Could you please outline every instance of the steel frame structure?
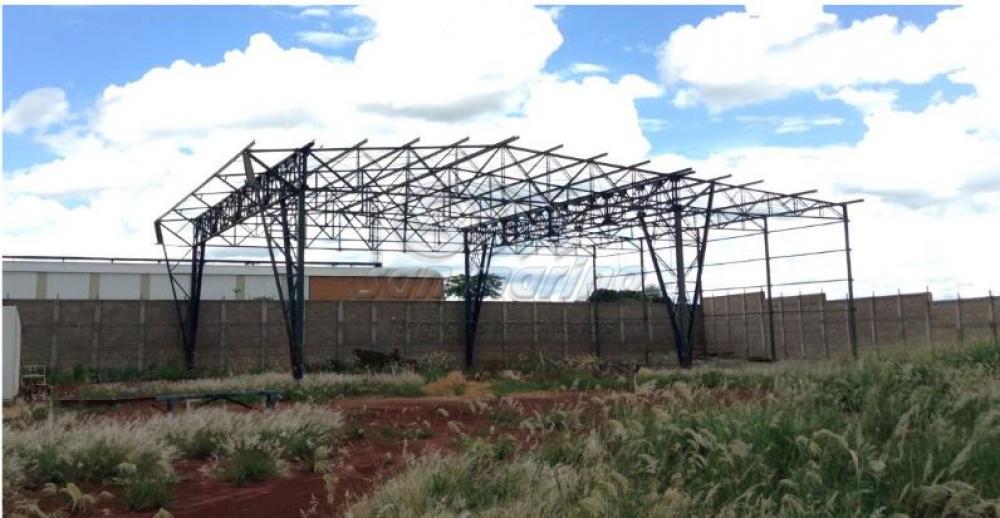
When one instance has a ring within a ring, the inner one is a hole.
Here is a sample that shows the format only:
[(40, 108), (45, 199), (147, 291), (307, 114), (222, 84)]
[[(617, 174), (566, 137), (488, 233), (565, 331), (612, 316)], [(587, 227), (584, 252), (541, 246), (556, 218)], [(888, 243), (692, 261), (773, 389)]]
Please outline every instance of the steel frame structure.
[[(261, 149), (248, 145), (154, 222), (157, 243), (162, 245), (180, 322), (186, 365), (193, 366), (199, 315), (201, 280), (209, 247), (242, 247), (268, 250), (286, 324), (292, 370), (296, 380), (303, 376), (305, 254), (307, 249), (463, 253), (466, 278), (484, 280), (495, 255), (606, 249), (636, 249), (648, 256), (667, 310), (679, 364), (690, 367), (695, 313), (702, 299), (702, 274), (707, 246), (719, 233), (768, 232), (768, 220), (805, 218), (844, 225), (852, 325), (853, 330), (853, 294), (850, 269), (847, 202), (831, 202), (810, 197), (811, 191), (787, 195), (758, 188), (757, 183), (727, 184), (728, 176), (702, 179), (690, 169), (664, 173), (647, 167), (648, 161), (623, 166), (603, 161), (605, 154), (576, 158), (559, 152), (561, 146), (540, 150), (517, 146), (515, 136), (490, 144), (470, 144), (466, 138), (444, 146), (421, 145), (418, 139), (399, 146), (369, 146), (365, 140), (349, 147), (319, 147), (311, 143), (295, 149)], [(467, 368), (476, 365), (476, 337), (485, 284), (468, 282), (465, 295), (465, 361)]]

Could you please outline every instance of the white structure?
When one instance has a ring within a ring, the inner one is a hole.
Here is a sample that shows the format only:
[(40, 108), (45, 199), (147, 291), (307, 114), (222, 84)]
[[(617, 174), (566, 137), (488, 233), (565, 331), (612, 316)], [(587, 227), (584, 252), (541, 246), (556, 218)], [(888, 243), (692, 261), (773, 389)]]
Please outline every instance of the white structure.
[[(3, 300), (34, 299), (91, 300), (172, 300), (173, 296), (165, 265), (155, 260), (63, 260), (54, 258), (41, 260), (3, 259)], [(259, 298), (278, 299), (272, 268), (269, 264), (236, 262), (220, 264), (209, 263), (205, 266), (202, 289), (202, 300), (249, 300)], [(391, 268), (312, 266), (306, 266), (306, 277), (393, 277), (442, 278), (437, 271), (425, 268)], [(181, 266), (179, 278), (186, 285), (189, 281), (184, 272), (189, 270)], [(310, 282), (306, 279), (306, 299), (308, 299)]]
[(11, 401), (18, 395), (20, 382), (21, 325), (17, 307), (3, 306), (3, 336), (2, 340), (3, 376), (3, 401)]

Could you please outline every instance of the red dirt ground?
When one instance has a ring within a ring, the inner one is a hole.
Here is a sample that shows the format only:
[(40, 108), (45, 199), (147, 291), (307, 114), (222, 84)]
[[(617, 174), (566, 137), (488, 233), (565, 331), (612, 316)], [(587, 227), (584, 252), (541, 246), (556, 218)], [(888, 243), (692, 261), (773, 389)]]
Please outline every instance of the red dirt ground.
[[(352, 502), (366, 494), (379, 482), (404, 469), (407, 456), (418, 456), (434, 451), (452, 451), (459, 445), (460, 433), (478, 437), (512, 435), (521, 449), (537, 446), (540, 437), (518, 429), (519, 419), (511, 419), (507, 422), (495, 422), (487, 412), (473, 406), (474, 397), (448, 397), (394, 398), (375, 397), (340, 399), (329, 405), (343, 412), (349, 436), (337, 444), (331, 474), (336, 480), (333, 502), (328, 502), (323, 474), (292, 468), (280, 478), (245, 486), (239, 486), (218, 480), (211, 472), (211, 462), (183, 460), (173, 465), (181, 480), (173, 486), (171, 512), (176, 518), (191, 517), (217, 518), (237, 515), (248, 518), (297, 517), (313, 508), (312, 516), (331, 516), (339, 514)], [(508, 397), (517, 401), (524, 416), (558, 406), (571, 407), (579, 401), (589, 400), (595, 393), (566, 393), (520, 394)], [(153, 512), (132, 512), (127, 510), (115, 487), (99, 486), (82, 486), (83, 491), (94, 496), (104, 490), (117, 495), (112, 499), (102, 499), (88, 511), (74, 516), (106, 516), (149, 517)], [(145, 416), (163, 412), (149, 404), (130, 403), (100, 410), (100, 414), (122, 418)], [(36, 492), (23, 496), (39, 499), (42, 509), (52, 510), (65, 503), (61, 496), (41, 496)], [(242, 407), (229, 405), (234, 411)]]
[[(519, 393), (506, 398), (516, 400), (518, 413), (505, 412), (506, 419), (497, 419), (498, 413), (476, 408), (470, 396), (405, 398), (368, 397), (336, 400), (329, 405), (343, 412), (349, 436), (336, 444), (336, 452), (330, 473), (336, 480), (330, 503), (322, 474), (292, 468), (280, 478), (245, 486), (239, 486), (218, 480), (211, 472), (211, 462), (180, 460), (173, 466), (181, 479), (173, 488), (170, 511), (176, 518), (193, 517), (219, 518), (236, 515), (247, 518), (264, 518), (337, 515), (379, 483), (405, 468), (407, 456), (419, 456), (434, 451), (454, 451), (460, 444), (461, 435), (480, 437), (499, 437), (510, 434), (520, 449), (531, 449), (539, 444), (543, 437), (518, 428), (522, 418), (557, 406), (565, 408), (584, 403), (601, 394), (596, 392)], [(150, 517), (152, 512), (127, 512), (116, 487), (83, 487), (85, 492), (95, 495), (103, 490), (116, 494), (115, 498), (102, 500), (82, 516), (109, 516)], [(146, 404), (136, 403), (110, 408), (100, 413), (123, 418), (148, 415), (163, 411)], [(747, 390), (726, 390), (712, 395), (725, 404), (760, 398), (763, 393)], [(40, 497), (38, 493), (24, 496), (40, 498), (42, 509), (52, 510), (61, 504), (60, 497)], [(241, 407), (229, 405), (234, 410)]]

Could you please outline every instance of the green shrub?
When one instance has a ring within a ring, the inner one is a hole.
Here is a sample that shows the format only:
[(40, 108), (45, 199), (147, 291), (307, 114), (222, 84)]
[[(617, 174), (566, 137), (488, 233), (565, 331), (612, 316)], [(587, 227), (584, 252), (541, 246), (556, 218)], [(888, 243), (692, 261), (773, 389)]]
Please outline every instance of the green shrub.
[(123, 498), (128, 509), (138, 511), (151, 510), (168, 507), (171, 501), (171, 484), (169, 480), (162, 478), (139, 478), (126, 482), (123, 486)]
[(118, 466), (128, 460), (130, 453), (142, 454), (144, 452), (130, 452), (127, 445), (113, 443), (110, 439), (102, 438), (77, 450), (73, 456), (72, 478), (76, 481), (87, 482), (100, 482), (109, 480), (115, 476)]
[(207, 459), (218, 453), (221, 449), (227, 435), (224, 431), (213, 429), (197, 429), (189, 436), (185, 436), (181, 434), (169, 434), (166, 439), (178, 449), (182, 456), (192, 459)]
[[(272, 464), (285, 460), (300, 462), (310, 469), (315, 466), (317, 449), (328, 446), (341, 431), (343, 420), (339, 413), (327, 408), (296, 405), (259, 413), (231, 412), (217, 407), (142, 419), (119, 420), (112, 417), (84, 417), (68, 414), (49, 422), (4, 422), (4, 491), (15, 491), (23, 487), (36, 488), (48, 483), (63, 484), (70, 482), (116, 483), (124, 487), (134, 485), (137, 501), (141, 495), (157, 495), (157, 486), (168, 486), (172, 483), (171, 462), (177, 454), (190, 458), (218, 457), (221, 464), (225, 464), (231, 454), (243, 452), (232, 445), (253, 445), (273, 458)], [(251, 480), (255, 470), (234, 469), (233, 476), (241, 480)], [(164, 500), (150, 497), (151, 502)]]
[(455, 357), (448, 353), (438, 351), (427, 354), (418, 358), (416, 370), (427, 382), (432, 382), (445, 376), (448, 372), (460, 369), (461, 365)]
[(128, 509), (133, 510), (149, 510), (167, 507), (171, 500), (171, 486), (173, 482), (173, 475), (167, 471), (150, 451), (143, 455), (139, 455), (135, 463), (122, 463), (117, 468), (119, 475), (114, 481), (123, 488), (122, 495)]
[(230, 447), (220, 465), (220, 476), (224, 480), (240, 485), (271, 479), (278, 475), (279, 469), (273, 451), (262, 443), (241, 443)]
[[(21, 455), (23, 459), (23, 468), (26, 478), (25, 483), (30, 487), (38, 487), (49, 482), (59, 485), (65, 484), (69, 480), (71, 467), (70, 460), (60, 453), (57, 445), (50, 443), (40, 444), (33, 448), (26, 449)], [(11, 456), (7, 454), (4, 459)]]

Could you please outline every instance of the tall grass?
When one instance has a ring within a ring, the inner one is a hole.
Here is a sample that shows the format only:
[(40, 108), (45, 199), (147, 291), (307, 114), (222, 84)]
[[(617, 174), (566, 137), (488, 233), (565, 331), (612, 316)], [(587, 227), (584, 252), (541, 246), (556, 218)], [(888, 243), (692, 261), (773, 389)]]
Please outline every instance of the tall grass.
[(249, 449), (264, 451), (275, 466), (282, 462), (299, 462), (310, 468), (316, 449), (328, 446), (342, 427), (343, 421), (339, 412), (311, 405), (296, 405), (268, 412), (235, 412), (217, 408), (203, 409), (178, 414), (123, 420), (105, 417), (81, 417), (74, 414), (63, 415), (48, 422), (4, 423), (4, 493), (13, 496), (19, 489), (40, 487), (47, 483), (61, 484), (86, 482), (122, 485), (127, 500), (142, 508), (164, 504), (170, 497), (165, 487), (173, 480), (171, 463), (179, 457), (197, 459), (215, 458), (221, 464), (223, 477), (229, 461)]
[[(350, 509), (353, 516), (457, 516), (468, 510), (478, 516), (883, 516), (1000, 516), (1000, 348), (988, 344), (961, 349), (853, 362), (697, 371), (680, 375), (667, 390), (653, 389), (646, 395), (608, 398), (597, 420), (566, 421), (565, 430), (551, 437), (540, 449), (511, 459), (483, 453), (483, 448), (468, 448), (460, 455), (424, 459)], [(737, 404), (719, 397), (731, 388), (751, 389), (755, 397)], [(650, 373), (662, 383), (671, 373)]]

